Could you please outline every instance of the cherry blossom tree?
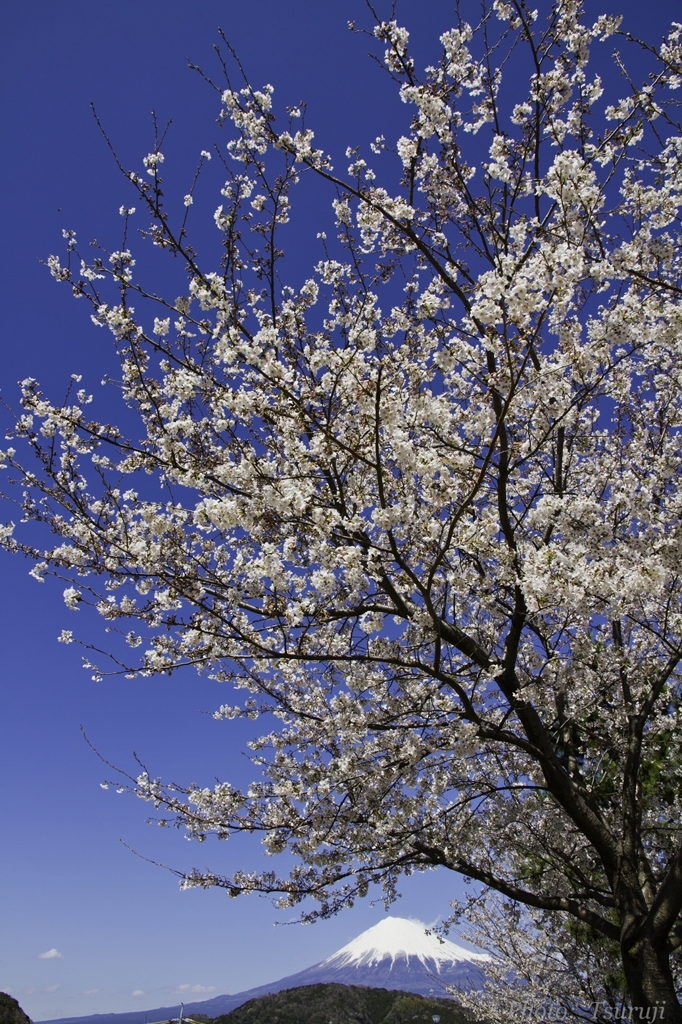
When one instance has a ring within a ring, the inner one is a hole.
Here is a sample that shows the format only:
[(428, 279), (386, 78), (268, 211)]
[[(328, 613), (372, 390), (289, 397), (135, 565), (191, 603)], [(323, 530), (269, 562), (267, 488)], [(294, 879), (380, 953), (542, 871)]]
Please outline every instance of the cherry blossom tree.
[[(509, 1024), (520, 1021), (590, 1020), (603, 1022), (624, 1019), (638, 1019), (640, 1012), (631, 1013), (618, 943), (566, 914), (524, 906), (488, 890), (481, 896), (471, 898), (457, 909), (457, 917), (464, 917), (466, 937), (484, 948), (494, 950), (495, 954), (486, 967), (486, 982), (482, 990), (456, 993), (459, 1000), (481, 1021), (493, 1020)], [(660, 1004), (657, 1012), (649, 1017), (657, 1020), (664, 1007)]]
[[(161, 141), (136, 172), (121, 167), (150, 223), (142, 234), (188, 268), (187, 293), (173, 300), (145, 288), (129, 244), (87, 260), (67, 231), (68, 259), (49, 258), (51, 273), (91, 303), (94, 324), (111, 330), (120, 360), (122, 396), (140, 432), (91, 419), (85, 390), (55, 405), (32, 379), (22, 382), (23, 408), (2, 462), (23, 487), (23, 515), (57, 535), (46, 551), (10, 524), (3, 528), (4, 546), (35, 558), (34, 576), (61, 576), (70, 609), (90, 602), (135, 652), (120, 670), (148, 676), (191, 664), (234, 687), (215, 719), (265, 719), (265, 735), (251, 744), (256, 780), (244, 793), (226, 781), (211, 788), (170, 786), (144, 772), (130, 787), (195, 839), (259, 833), (269, 855), (289, 850), (296, 862), (291, 873), (188, 874), (182, 884), (270, 894), (282, 907), (302, 903), (306, 919), (333, 914), (379, 885), (390, 903), (402, 876), (439, 866), (477, 881), (482, 894), (561, 925), (567, 950), (580, 931), (598, 939), (622, 969), (632, 1006), (681, 1022), (676, 991), (682, 935), (681, 739), (682, 363), (682, 132), (674, 104), (682, 77), (682, 25), (654, 47), (627, 39), (614, 16), (587, 23), (578, 0), (559, 0), (535, 13), (521, 0), (496, 0), (462, 13), (423, 75), (410, 57), (408, 32), (391, 16), (373, 27), (380, 59), (414, 117), (395, 147), (379, 136), (366, 155), (349, 149), (347, 170), (334, 167), (296, 107), (275, 116), (272, 86), (253, 89), (225, 49), (227, 81), (216, 86), (226, 141), (200, 157), (197, 176), (179, 211), (165, 203)], [(328, 182), (338, 233), (303, 284), (285, 284), (281, 232), (311, 175)], [(214, 216), (223, 258), (206, 267), (187, 235), (201, 171), (211, 157), (225, 162), (225, 184)], [(616, 41), (622, 94), (609, 96), (589, 54)], [(648, 65), (642, 85), (624, 72), (628, 49)]]

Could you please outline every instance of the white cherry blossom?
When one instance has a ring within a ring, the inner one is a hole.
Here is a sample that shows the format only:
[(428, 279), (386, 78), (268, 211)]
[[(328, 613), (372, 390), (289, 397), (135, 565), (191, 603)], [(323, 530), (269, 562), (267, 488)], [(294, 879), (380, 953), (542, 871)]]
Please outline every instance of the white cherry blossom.
[[(65, 232), (67, 256), (46, 261), (54, 278), (91, 302), (93, 323), (110, 331), (120, 359), (122, 399), (138, 418), (138, 433), (93, 418), (85, 390), (54, 404), (33, 379), (22, 382), (22, 409), (0, 464), (20, 484), (25, 518), (47, 526), (43, 550), (12, 523), (0, 529), (0, 543), (34, 557), (34, 578), (61, 577), (68, 608), (94, 607), (126, 648), (112, 670), (146, 676), (189, 664), (232, 686), (215, 719), (263, 719), (263, 734), (251, 743), (255, 782), (244, 792), (225, 782), (180, 788), (143, 773), (129, 787), (195, 840), (258, 832), (268, 854), (293, 853), (292, 872), (189, 873), (182, 884), (270, 894), (282, 907), (303, 904), (304, 919), (331, 915), (379, 885), (390, 904), (402, 875), (440, 866), (479, 883), (467, 915), (498, 955), (486, 1000), (473, 1007), (486, 1020), (512, 1020), (493, 978), (538, 987), (553, 1006), (607, 1020), (624, 1001), (678, 1023), (682, 911), (682, 573), (682, 133), (675, 98), (682, 76), (682, 28), (675, 23), (662, 45), (637, 50), (643, 80), (593, 73), (590, 50), (618, 41), (625, 65), (630, 44), (612, 15), (586, 26), (578, 0), (562, 0), (535, 13), (518, 0), (496, 1), (443, 34), (434, 64), (420, 75), (409, 52), (409, 33), (395, 21), (377, 23), (373, 37), (410, 123), (395, 142), (377, 137), (375, 168), (352, 146), (346, 176), (316, 144), (303, 107), (278, 110), (272, 87), (223, 88), (219, 113), (227, 175), (210, 228), (222, 243), (222, 261), (206, 267), (163, 205), (157, 149), (143, 159), (148, 175), (125, 174), (152, 223), (144, 236), (187, 266), (187, 292), (174, 300), (147, 289), (127, 241), (96, 263), (81, 260), (73, 232)], [(284, 244), (312, 174), (328, 184), (331, 208), (307, 275), (287, 278)], [(108, 668), (86, 661), (96, 679)]]

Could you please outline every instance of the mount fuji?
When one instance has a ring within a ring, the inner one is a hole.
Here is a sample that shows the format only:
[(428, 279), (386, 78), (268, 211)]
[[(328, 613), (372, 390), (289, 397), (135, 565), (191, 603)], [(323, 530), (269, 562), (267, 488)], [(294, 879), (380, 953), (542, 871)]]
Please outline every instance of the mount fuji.
[(473, 953), (448, 940), (441, 940), (427, 933), (425, 924), (402, 918), (388, 917), (360, 935), (327, 959), (294, 977), (304, 976), (309, 979), (295, 984), (335, 983), (399, 989), (426, 995), (446, 995), (445, 986), (470, 989), (480, 986), (483, 980), (482, 964), (490, 958), (485, 954)]
[[(227, 994), (184, 1006), (185, 1015), (202, 1014), (212, 1017), (227, 1013), (251, 999), (286, 989), (323, 983), (330, 983), (402, 990), (424, 995), (447, 996), (446, 986), (467, 990), (481, 987), (485, 979), (484, 967), (489, 955), (472, 952), (448, 940), (440, 940), (426, 933), (426, 926), (420, 922), (389, 916), (362, 933), (327, 959), (307, 969), (274, 982), (231, 995)], [(147, 1021), (162, 1021), (177, 1016), (179, 1005), (127, 1013), (103, 1014), (46, 1021), (40, 1024), (143, 1024)]]

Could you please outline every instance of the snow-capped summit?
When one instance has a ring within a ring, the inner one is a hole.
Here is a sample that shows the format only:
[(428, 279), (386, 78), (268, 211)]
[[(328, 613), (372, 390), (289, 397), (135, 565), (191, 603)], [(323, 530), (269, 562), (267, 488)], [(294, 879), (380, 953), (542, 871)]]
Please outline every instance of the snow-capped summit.
[(422, 994), (446, 994), (447, 986), (468, 989), (480, 987), (484, 980), (483, 966), (490, 958), (485, 954), (471, 952), (452, 942), (427, 934), (427, 926), (420, 922), (389, 916), (365, 931), (324, 961), (295, 976), (297, 985), (331, 982), (406, 990)]
[(484, 962), (490, 958), (485, 954), (473, 953), (448, 940), (441, 940), (426, 931), (426, 926), (420, 922), (398, 917), (387, 917), (358, 936), (320, 964), (318, 968), (372, 967), (389, 958), (392, 963), (403, 958), (409, 965), (410, 959), (418, 960), (421, 965), (434, 969), (439, 973), (442, 966), (463, 962)]

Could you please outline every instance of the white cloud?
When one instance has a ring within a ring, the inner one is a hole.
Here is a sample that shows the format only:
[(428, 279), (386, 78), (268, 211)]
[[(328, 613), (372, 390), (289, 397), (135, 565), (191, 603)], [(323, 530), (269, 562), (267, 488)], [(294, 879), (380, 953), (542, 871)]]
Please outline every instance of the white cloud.
[(131, 992), (132, 996), (136, 997), (140, 997), (145, 995), (145, 994), (144, 990), (138, 989)]
[(57, 991), (57, 990), (61, 988), (61, 984), (57, 983), (44, 989), (45, 994), (46, 993), (53, 993)]
[(175, 991), (179, 994), (194, 993), (207, 993), (216, 991), (216, 986), (206, 986), (198, 984), (194, 985), (184, 984), (177, 987)]
[(88, 990), (83, 991), (82, 995), (92, 995), (97, 994), (101, 991), (97, 988), (93, 988)]
[(49, 959), (63, 959), (63, 954), (53, 947), (47, 951), (42, 953), (38, 955), (38, 958), (46, 960)]

